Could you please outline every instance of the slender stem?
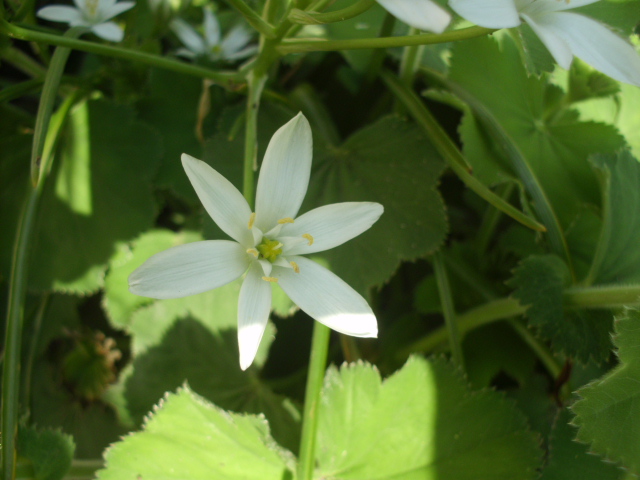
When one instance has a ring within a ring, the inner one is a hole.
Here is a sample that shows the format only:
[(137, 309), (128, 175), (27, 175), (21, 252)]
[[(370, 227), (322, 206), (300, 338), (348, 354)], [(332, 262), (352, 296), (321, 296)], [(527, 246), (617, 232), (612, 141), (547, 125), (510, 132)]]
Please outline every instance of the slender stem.
[[(46, 75), (40, 100), (36, 120), (32, 145), (30, 165), (31, 179), (34, 186), (37, 185), (40, 175), (40, 163), (45, 140), (59, 85), (71, 49), (64, 47), (57, 47)], [(76, 38), (86, 31), (86, 27), (74, 27), (65, 32), (65, 37), (70, 38)]]
[(44, 43), (111, 57), (120, 58), (201, 78), (209, 78), (219, 85), (229, 88), (234, 88), (244, 81), (244, 76), (236, 72), (220, 72), (159, 56), (138, 51), (59, 36), (19, 27), (0, 20), (0, 33), (5, 33), (11, 37), (27, 41), (43, 42)]
[[(414, 81), (415, 73), (420, 62), (421, 57), (425, 47), (424, 45), (410, 46), (404, 47), (398, 76), (401, 82), (409, 89), (411, 89)], [(405, 114), (406, 110), (400, 101), (396, 98), (395, 112), (401, 115)], [(420, 30), (412, 26), (409, 31), (409, 35), (418, 35)]]
[(243, 194), (252, 209), (254, 208), (255, 185), (254, 176), (257, 166), (257, 123), (261, 94), (267, 79), (266, 75), (258, 75), (255, 70), (248, 75), (248, 94), (246, 112), (245, 135), (244, 163), (243, 172)]
[[(387, 52), (383, 49), (378, 49), (373, 51), (366, 69), (364, 77), (363, 86), (360, 92), (360, 96), (371, 96), (371, 88), (376, 80), (387, 56)], [(379, 38), (390, 36), (392, 34), (396, 20), (394, 16), (389, 13), (387, 13), (381, 26), (378, 35)]]
[(315, 464), (315, 451), (321, 392), (326, 365), (330, 334), (330, 329), (317, 321), (314, 324), (310, 361), (307, 380), (303, 417), (297, 480), (312, 480)]
[[(321, 11), (336, 0), (316, 0), (307, 6), (303, 4), (302, 6), (300, 1), (295, 7), (299, 9), (304, 9), (305, 12), (316, 12)], [(289, 38), (294, 36), (302, 29), (303, 25), (301, 24), (297, 24), (290, 26), (286, 32), (283, 36), (283, 38)], [(307, 2), (303, 2), (304, 4), (309, 3)]]
[(334, 40), (316, 40), (290, 39), (283, 41), (282, 45), (278, 47), (278, 51), (282, 54), (299, 53), (317, 51), (328, 51), (362, 49), (379, 48), (387, 48), (402, 47), (414, 45), (423, 45), (444, 43), (469, 39), (488, 35), (496, 30), (476, 26), (440, 34), (424, 34), (420, 35), (377, 38)]
[(511, 320), (509, 324), (519, 336), (531, 349), (537, 356), (554, 379), (558, 378), (562, 370), (562, 365), (559, 364), (548, 349), (536, 338), (528, 328), (519, 321)]
[[(16, 457), (15, 453), (19, 408), (20, 364), (24, 307), (28, 275), (28, 256), (40, 198), (45, 181), (41, 181), (29, 192), (19, 219), (15, 240), (9, 284), (9, 297), (7, 313), (5, 340), (5, 357), (3, 366), (1, 428), (3, 435), (2, 475), (4, 480), (14, 479)], [(76, 99), (75, 95), (69, 96), (53, 117), (43, 153), (42, 176), (47, 175), (50, 168), (54, 145), (68, 112)]]
[(441, 250), (437, 251), (433, 256), (433, 265), (441, 303), (451, 349), (453, 363), (464, 370), (464, 359), (462, 350), (461, 339), (458, 333), (457, 319), (448, 277)]
[(33, 366), (37, 351), (43, 319), (51, 298), (51, 294), (48, 292), (43, 294), (39, 307), (33, 319), (33, 326), (31, 330), (31, 334), (29, 350), (26, 359), (22, 384), (24, 389), (22, 396), (22, 404), (27, 406), (30, 411), (31, 401), (31, 381)]
[(15, 68), (32, 77), (44, 77), (47, 72), (47, 69), (20, 50), (14, 47), (9, 46), (1, 50), (1, 55), (2, 59), (12, 64)]
[(268, 38), (275, 38), (276, 34), (274, 26), (261, 17), (260, 15), (242, 0), (226, 0), (229, 4), (239, 12), (251, 26), (255, 28), (260, 34)]
[(43, 82), (43, 78), (38, 78), (29, 80), (7, 87), (3, 88), (0, 92), (0, 103), (4, 103), (23, 96), (27, 94), (35, 91), (40, 89)]
[[(502, 216), (502, 212), (498, 209), (487, 206), (479, 229), (476, 235), (476, 243), (478, 251), (482, 254), (486, 251)], [(515, 182), (510, 182), (496, 187), (496, 194), (506, 202), (507, 202), (511, 195), (515, 186)]]
[(626, 306), (640, 306), (640, 285), (635, 284), (633, 285), (623, 285), (599, 286), (585, 287), (581, 288), (577, 287), (568, 289), (564, 292), (564, 303), (566, 307), (587, 308), (618, 308)]
[(353, 4), (342, 9), (324, 13), (308, 12), (295, 8), (290, 13), (288, 18), (291, 22), (295, 23), (313, 25), (331, 23), (343, 21), (357, 16), (370, 9), (376, 2), (375, 0), (359, 0)]
[(415, 93), (404, 86), (391, 74), (387, 72), (381, 72), (381, 77), (392, 92), (405, 106), (418, 123), (426, 132), (434, 146), (457, 176), (473, 191), (493, 206), (527, 227), (537, 231), (546, 231), (544, 226), (511, 205), (490, 190), (468, 171), (467, 163), (462, 154), (456, 146)]

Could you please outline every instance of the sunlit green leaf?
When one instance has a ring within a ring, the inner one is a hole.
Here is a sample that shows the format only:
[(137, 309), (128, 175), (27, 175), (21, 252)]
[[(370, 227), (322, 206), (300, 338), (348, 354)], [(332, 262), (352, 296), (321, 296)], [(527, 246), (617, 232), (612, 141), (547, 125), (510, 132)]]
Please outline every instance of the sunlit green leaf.
[(283, 480), (291, 477), (291, 454), (278, 447), (270, 436), (267, 422), (260, 416), (230, 414), (209, 403), (186, 388), (182, 388), (175, 394), (169, 394), (146, 422), (142, 431), (128, 436), (120, 442), (112, 446), (105, 454), (106, 468), (98, 472), (97, 478), (101, 480), (120, 480), (127, 478), (182, 480), (186, 478), (194, 480), (226, 479), (231, 480)]
[[(462, 376), (454, 367), (442, 360), (427, 361), (413, 357), (402, 370), (382, 382), (378, 371), (365, 363), (353, 364), (329, 371), (325, 380), (324, 397), (320, 413), (316, 478), (351, 479), (387, 479), (408, 480), (443, 479), (505, 480), (536, 478), (541, 455), (536, 436), (528, 430), (524, 416), (500, 394), (486, 390), (471, 393)], [(498, 451), (500, 455), (498, 462), (492, 454)]]
[(577, 439), (582, 442), (589, 443), (591, 450), (614, 462), (620, 462), (633, 473), (640, 474), (640, 425), (633, 420), (640, 415), (640, 353), (637, 347), (640, 343), (640, 313), (635, 310), (628, 310), (616, 320), (616, 335), (614, 339), (620, 363), (616, 368), (601, 378), (582, 388), (577, 393), (583, 398), (575, 403), (572, 409), (576, 415), (573, 423), (579, 427)]

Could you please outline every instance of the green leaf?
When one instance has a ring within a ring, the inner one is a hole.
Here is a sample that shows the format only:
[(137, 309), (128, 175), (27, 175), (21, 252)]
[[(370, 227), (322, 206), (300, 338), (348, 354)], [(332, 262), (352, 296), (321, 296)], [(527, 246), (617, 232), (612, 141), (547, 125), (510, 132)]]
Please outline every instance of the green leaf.
[(129, 240), (151, 226), (155, 217), (156, 209), (151, 189), (151, 180), (156, 170), (159, 157), (159, 138), (145, 125), (135, 120), (131, 109), (105, 101), (90, 101), (76, 107), (70, 116), (68, 127), (54, 171), (45, 188), (38, 217), (39, 228), (34, 237), (30, 271), (30, 287), (40, 289), (52, 289), (65, 292), (88, 293), (101, 287), (109, 258), (114, 254), (114, 243), (119, 240)]
[(391, 277), (402, 261), (413, 260), (430, 254), (442, 244), (448, 229), (444, 205), (436, 186), (444, 165), (418, 127), (396, 117), (387, 117), (358, 131), (337, 148), (328, 147), (315, 150), (311, 181), (301, 212), (326, 204), (353, 201), (374, 201), (383, 205), (385, 211), (380, 219), (370, 230), (341, 246), (316, 255), (335, 273), (361, 293), (373, 286), (381, 285)]
[(576, 429), (570, 425), (572, 416), (568, 408), (560, 411), (551, 434), (549, 449), (549, 457), (547, 465), (543, 471), (540, 480), (621, 480), (625, 477), (625, 473), (615, 466), (604, 462), (598, 456), (590, 454), (586, 446), (575, 441)]
[(17, 448), (18, 455), (30, 460), (33, 467), (35, 480), (61, 480), (71, 467), (75, 446), (72, 437), (59, 431), (49, 430), (38, 430), (32, 427), (21, 427), (19, 429)]
[[(187, 381), (194, 390), (222, 408), (238, 412), (263, 413), (268, 419), (275, 438), (287, 448), (297, 448), (299, 435), (295, 412), (284, 398), (276, 395), (258, 379), (253, 368), (245, 373), (240, 369), (236, 330), (224, 330), (214, 334), (200, 323), (189, 318), (175, 323), (165, 334), (162, 343), (137, 356), (133, 363), (133, 373), (127, 378), (125, 395), (130, 413), (138, 422), (166, 392), (173, 390)], [(268, 331), (265, 337), (270, 336)], [(262, 342), (267, 345), (271, 342)]]
[(599, 170), (603, 194), (603, 203), (602, 207), (604, 220), (597, 249), (589, 276), (590, 281), (596, 284), (627, 283), (640, 283), (640, 251), (637, 247), (637, 241), (640, 236), (640, 217), (629, 213), (640, 210), (640, 164), (627, 150), (614, 155), (601, 155), (593, 157), (593, 162)]
[(553, 255), (541, 255), (528, 257), (518, 267), (509, 283), (516, 289), (513, 294), (524, 305), (529, 306), (525, 314), (530, 325), (537, 329), (542, 337), (550, 340), (554, 349), (585, 363), (591, 358), (599, 362), (608, 358), (611, 346), (609, 337), (611, 329), (612, 316), (608, 311), (598, 310), (565, 310), (563, 302), (563, 289), (570, 284), (570, 277), (566, 265), (560, 258)]
[(202, 240), (201, 236), (193, 232), (184, 231), (179, 233), (175, 233), (168, 230), (150, 230), (133, 241), (131, 245), (124, 243), (117, 246), (117, 252), (111, 259), (109, 269), (104, 282), (104, 290), (103, 305), (112, 324), (117, 328), (124, 328), (130, 324), (132, 314), (141, 306), (153, 302), (152, 299), (135, 295), (128, 291), (128, 276), (153, 255), (177, 245)]
[(618, 349), (619, 365), (604, 376), (579, 390), (580, 400), (573, 405), (572, 409), (576, 416), (574, 424), (579, 427), (577, 437), (578, 441), (590, 444), (590, 450), (599, 454), (613, 462), (620, 462), (633, 473), (640, 474), (640, 426), (635, 420), (640, 414), (640, 352), (637, 347), (640, 343), (640, 311), (628, 309), (620, 316), (616, 318), (614, 343)]
[(291, 454), (278, 447), (270, 436), (267, 422), (260, 416), (230, 414), (209, 403), (186, 388), (182, 388), (175, 394), (169, 394), (146, 421), (142, 431), (128, 436), (120, 442), (112, 446), (105, 454), (106, 468), (96, 473), (99, 480), (121, 480), (125, 478), (192, 480), (226, 479), (231, 480), (284, 480), (291, 477)]
[[(505, 37), (501, 43), (491, 38), (480, 38), (458, 43), (453, 47), (449, 79), (454, 90), (478, 103), (490, 114), (521, 153), (550, 203), (562, 226), (569, 225), (586, 202), (598, 206), (596, 178), (587, 158), (591, 153), (612, 153), (623, 146), (623, 139), (611, 126), (578, 121), (576, 112), (568, 110), (550, 113), (549, 109), (555, 105), (550, 99), (554, 99), (561, 93), (556, 86), (547, 84), (545, 79), (527, 75), (516, 48), (510, 39)], [(466, 119), (461, 131), (465, 155), (483, 182), (492, 183), (515, 177), (527, 184), (527, 179), (521, 176), (519, 171), (495, 146), (504, 139), (484, 137), (473, 122)]]
[[(319, 422), (316, 478), (417, 480), (428, 478), (489, 480), (535, 479), (541, 458), (537, 436), (528, 430), (524, 416), (501, 394), (488, 390), (470, 392), (460, 372), (443, 360), (426, 361), (417, 357), (409, 360), (401, 370), (382, 382), (379, 373), (369, 365), (361, 363), (343, 366), (340, 370), (330, 369), (326, 377)], [(501, 452), (497, 462), (494, 452)]]

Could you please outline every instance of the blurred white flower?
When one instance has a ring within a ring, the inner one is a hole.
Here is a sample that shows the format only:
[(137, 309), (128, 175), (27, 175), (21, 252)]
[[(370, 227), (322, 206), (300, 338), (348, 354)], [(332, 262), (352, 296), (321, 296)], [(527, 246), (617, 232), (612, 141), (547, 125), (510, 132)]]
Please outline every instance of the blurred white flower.
[(451, 17), (450, 13), (436, 3), (430, 0), (376, 0), (380, 5), (397, 18), (415, 28), (436, 33), (442, 33), (450, 23)]
[(594, 3), (600, 0), (450, 0), (450, 7), (464, 18), (480, 26), (488, 28), (510, 28), (518, 26), (523, 21), (529, 25), (545, 45), (556, 61), (563, 68), (568, 69), (575, 55), (596, 69), (619, 81), (640, 86), (640, 58), (634, 48), (623, 39), (615, 34), (606, 26), (592, 19), (580, 14), (565, 12), (567, 10)]
[(224, 60), (230, 61), (245, 58), (257, 52), (257, 47), (247, 45), (251, 39), (250, 31), (241, 25), (234, 26), (222, 39), (218, 21), (212, 11), (204, 8), (204, 36), (200, 35), (195, 29), (182, 19), (174, 19), (171, 23), (171, 28), (186, 47), (178, 50), (176, 54), (192, 59), (198, 57), (206, 57), (213, 61)]
[(307, 191), (312, 161), (312, 134), (307, 119), (300, 113), (275, 133), (268, 146), (261, 169), (256, 192), (256, 209), (253, 213), (242, 194), (227, 180), (207, 164), (186, 154), (182, 156), (183, 166), (198, 196), (209, 214), (219, 227), (235, 241), (221, 240), (203, 241), (174, 247), (151, 257), (129, 276), (129, 289), (134, 294), (161, 299), (176, 298), (197, 294), (225, 285), (246, 273), (240, 292), (238, 308), (238, 337), (241, 369), (247, 369), (253, 362), (271, 310), (271, 283), (277, 282), (292, 300), (312, 318), (341, 333), (359, 337), (377, 337), (377, 321), (365, 299), (332, 272), (301, 255), (319, 252), (338, 246), (369, 229), (378, 219), (384, 210), (381, 204), (368, 202), (337, 203), (317, 208), (295, 218)]
[(108, 20), (132, 8), (136, 2), (128, 1), (116, 2), (116, 0), (74, 0), (76, 7), (61, 5), (46, 6), (37, 12), (37, 16), (46, 20), (67, 23), (72, 27), (80, 26), (88, 28), (99, 37), (109, 41), (118, 42), (122, 40), (124, 34), (122, 28), (115, 23)]

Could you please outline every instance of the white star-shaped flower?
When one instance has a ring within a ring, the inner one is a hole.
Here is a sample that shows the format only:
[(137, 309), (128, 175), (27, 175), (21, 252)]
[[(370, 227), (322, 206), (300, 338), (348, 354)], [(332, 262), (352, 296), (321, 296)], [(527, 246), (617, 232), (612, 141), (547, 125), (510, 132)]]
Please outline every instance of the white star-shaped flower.
[(462, 17), (480, 26), (488, 28), (510, 28), (518, 26), (523, 20), (529, 25), (545, 45), (556, 61), (563, 68), (568, 69), (575, 55), (596, 69), (619, 81), (640, 86), (640, 58), (632, 46), (604, 25), (581, 14), (566, 12), (567, 10), (594, 3), (600, 0), (450, 0), (450, 6)]
[(394, 16), (411, 26), (418, 29), (438, 33), (442, 33), (447, 27), (451, 20), (451, 14), (439, 5), (431, 0), (376, 0), (379, 4)]
[(365, 299), (332, 272), (302, 256), (336, 247), (369, 229), (383, 213), (382, 204), (367, 202), (355, 202), (331, 204), (310, 211), (296, 218), (307, 190), (312, 160), (312, 135), (308, 120), (299, 114), (274, 134), (268, 146), (261, 169), (256, 192), (256, 209), (253, 213), (243, 195), (225, 178), (205, 163), (186, 154), (182, 156), (183, 166), (198, 196), (208, 213), (220, 228), (234, 240), (201, 241), (174, 247), (153, 256), (129, 276), (129, 289), (133, 294), (160, 299), (179, 298), (204, 292), (224, 285), (247, 273), (240, 290), (238, 314), (238, 335), (241, 369), (247, 369), (253, 361), (266, 326), (271, 307), (271, 282), (277, 282), (292, 300), (312, 318), (339, 332), (358, 337), (377, 337), (377, 321)]
[(217, 19), (211, 10), (204, 8), (204, 36), (200, 35), (194, 28), (182, 19), (174, 19), (171, 24), (171, 28), (187, 48), (178, 49), (177, 54), (191, 59), (198, 57), (206, 57), (213, 61), (222, 60), (230, 61), (245, 58), (253, 54), (258, 50), (255, 46), (247, 46), (252, 37), (250, 33), (243, 25), (236, 25), (221, 39), (220, 27)]
[(99, 37), (109, 41), (118, 42), (123, 39), (123, 30), (115, 23), (108, 20), (132, 8), (136, 3), (129, 1), (116, 2), (116, 0), (74, 0), (76, 7), (61, 5), (46, 6), (37, 12), (37, 16), (46, 20), (67, 23), (72, 27), (80, 26), (88, 28)]

